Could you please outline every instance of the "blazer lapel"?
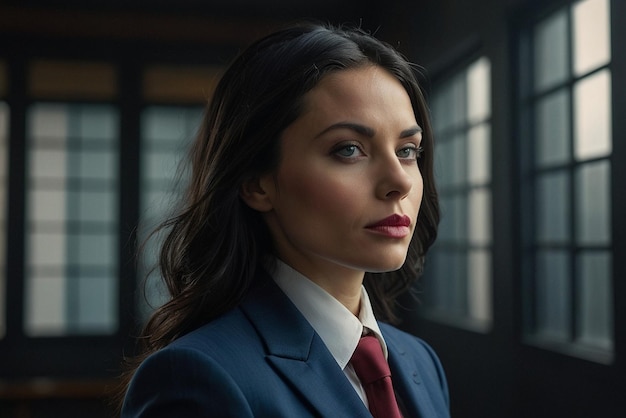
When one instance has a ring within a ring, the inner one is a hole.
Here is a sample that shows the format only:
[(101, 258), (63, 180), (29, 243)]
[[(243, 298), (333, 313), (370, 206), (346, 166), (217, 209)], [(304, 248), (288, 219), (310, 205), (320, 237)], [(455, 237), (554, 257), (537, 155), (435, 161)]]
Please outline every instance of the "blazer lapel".
[(385, 337), (389, 353), (388, 361), (391, 369), (394, 388), (400, 397), (409, 416), (414, 417), (436, 417), (440, 416), (425, 386), (433, 382), (424, 382), (424, 381), (414, 362), (410, 360), (406, 350), (403, 346), (396, 341)]
[(291, 383), (304, 399), (322, 416), (372, 417), (367, 409), (318, 335), (289, 299), (272, 280), (268, 279), (254, 289), (240, 306), (267, 346), (267, 360), (281, 376)]

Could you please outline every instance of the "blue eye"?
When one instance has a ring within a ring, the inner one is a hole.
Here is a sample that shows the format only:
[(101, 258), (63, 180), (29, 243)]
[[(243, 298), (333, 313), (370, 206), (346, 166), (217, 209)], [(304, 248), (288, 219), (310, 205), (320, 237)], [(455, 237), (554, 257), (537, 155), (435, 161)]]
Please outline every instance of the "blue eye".
[(363, 154), (360, 149), (358, 145), (352, 144), (348, 144), (339, 147), (334, 150), (333, 154), (341, 158), (349, 159), (361, 156)]
[(421, 155), (422, 151), (422, 147), (418, 147), (411, 145), (398, 150), (396, 154), (399, 158), (403, 159), (418, 160)]

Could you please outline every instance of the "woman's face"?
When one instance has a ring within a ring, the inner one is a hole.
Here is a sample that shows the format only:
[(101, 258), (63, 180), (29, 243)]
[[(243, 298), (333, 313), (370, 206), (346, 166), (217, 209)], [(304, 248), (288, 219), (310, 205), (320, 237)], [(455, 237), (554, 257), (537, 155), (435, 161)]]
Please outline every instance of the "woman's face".
[(396, 270), (403, 265), (415, 226), (423, 192), (423, 182), (417, 163), (420, 154), (421, 128), (416, 121), (410, 100), (403, 86), (384, 69), (374, 66), (335, 72), (323, 78), (319, 84), (304, 97), (304, 105), (302, 115), (284, 131), (281, 138), (281, 160), (276, 170), (260, 180), (268, 203), (264, 216), (272, 234), (279, 258), (317, 283), (349, 273), (362, 279), (364, 271), (379, 272)]

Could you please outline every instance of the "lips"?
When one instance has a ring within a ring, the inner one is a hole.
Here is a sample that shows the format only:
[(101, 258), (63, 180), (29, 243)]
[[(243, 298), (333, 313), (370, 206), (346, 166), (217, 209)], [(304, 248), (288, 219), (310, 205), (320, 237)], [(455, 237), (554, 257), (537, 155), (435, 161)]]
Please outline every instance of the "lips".
[(402, 238), (410, 233), (411, 218), (406, 215), (395, 214), (376, 222), (368, 225), (367, 224), (366, 229), (391, 238)]

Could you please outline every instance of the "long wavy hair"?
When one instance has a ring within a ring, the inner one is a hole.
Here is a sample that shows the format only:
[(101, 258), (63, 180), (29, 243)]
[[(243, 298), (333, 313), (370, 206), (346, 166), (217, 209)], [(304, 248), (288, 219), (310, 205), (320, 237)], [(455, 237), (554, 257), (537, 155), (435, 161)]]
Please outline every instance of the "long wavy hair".
[(280, 139), (282, 131), (300, 116), (304, 94), (312, 89), (329, 73), (373, 64), (385, 69), (403, 85), (410, 98), (417, 122), (423, 129), (423, 155), (418, 161), (424, 184), (424, 193), (415, 231), (404, 266), (400, 270), (386, 273), (366, 273), (365, 283), (377, 317), (382, 320), (393, 321), (395, 300), (421, 275), (425, 254), (435, 239), (439, 220), (438, 200), (433, 177), (433, 140), (426, 102), (417, 81), (414, 66), (393, 48), (357, 28), (343, 28), (314, 24), (304, 24), (278, 31), (254, 43), (237, 57), (223, 75), (206, 110), (200, 130), (190, 152), (191, 176), (178, 213), (159, 227), (167, 232), (160, 254), (159, 270), (170, 294), (169, 301), (154, 311), (141, 334), (142, 350), (132, 363), (128, 379), (137, 365), (148, 355), (236, 306), (253, 287), (259, 269), (273, 258), (272, 238), (260, 214), (247, 206), (240, 197), (240, 189), (245, 182), (275, 170), (280, 160)]

